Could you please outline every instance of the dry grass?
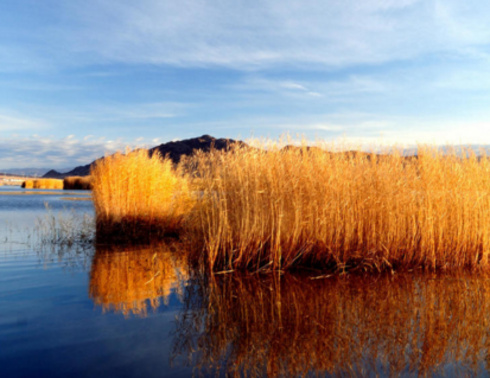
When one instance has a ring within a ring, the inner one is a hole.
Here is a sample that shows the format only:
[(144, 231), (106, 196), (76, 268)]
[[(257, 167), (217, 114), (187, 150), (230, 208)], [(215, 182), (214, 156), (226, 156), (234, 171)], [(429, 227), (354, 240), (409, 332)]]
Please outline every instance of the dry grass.
[(63, 188), (66, 190), (89, 190), (92, 188), (91, 177), (89, 176), (70, 176), (63, 179)]
[(183, 295), (183, 283), (188, 276), (187, 268), (184, 257), (181, 253), (177, 253), (168, 244), (143, 248), (125, 248), (116, 250), (99, 246), (93, 260), (90, 276), (90, 296), (96, 304), (101, 306), (104, 312), (109, 311), (119, 312), (127, 316), (131, 315), (146, 316), (149, 309), (156, 310), (161, 303), (168, 304), (169, 297), (174, 291), (181, 299)]
[[(459, 268), (487, 268), (489, 264), (490, 237), (490, 160), (484, 156), (478, 159), (473, 151), (444, 153), (434, 148), (420, 146), (418, 158), (405, 158), (395, 151), (389, 154), (380, 155), (354, 152), (332, 153), (320, 148), (303, 147), (282, 149), (273, 146), (266, 149), (235, 146), (228, 152), (213, 151), (199, 154), (175, 168), (157, 155), (150, 158), (145, 151), (114, 155), (101, 161), (92, 172), (94, 189), (93, 194), (97, 217), (97, 234), (103, 236), (125, 236), (125, 240), (138, 240), (171, 233), (186, 234), (193, 242), (196, 260), (203, 260), (211, 270), (280, 270), (304, 266), (341, 270), (355, 269), (376, 271), (418, 267), (430, 270), (441, 270)], [(192, 201), (190, 187), (196, 196)]]
[(22, 183), (21, 187), (27, 189), (63, 189), (63, 180), (55, 179), (28, 179), (30, 180), (26, 180)]
[(184, 218), (192, 204), (186, 178), (182, 178), (180, 170), (175, 170), (170, 160), (161, 158), (157, 153), (150, 157), (144, 149), (123, 154), (118, 153), (99, 161), (91, 171), (93, 189), (92, 193), (96, 214), (97, 236), (98, 240), (111, 239), (119, 239), (126, 241), (148, 240), (154, 237), (175, 233), (181, 229)]
[[(489, 367), (490, 340), (486, 331), (490, 325), (490, 279), (486, 276), (476, 278), (470, 274), (437, 276), (429, 274), (384, 276), (334, 277), (324, 280), (311, 280), (289, 275), (279, 278), (275, 274), (260, 278), (237, 275), (218, 276), (210, 281), (202, 293), (196, 292), (186, 298), (187, 311), (180, 317), (174, 341), (174, 358), (181, 357), (194, 366), (199, 366), (201, 375), (214, 375), (213, 371), (220, 371), (217, 375), (254, 377), (271, 376), (425, 376), (440, 375), (442, 371), (452, 371), (451, 375), (468, 376), (483, 374)], [(450, 363), (456, 370), (444, 370)]]
[(267, 150), (236, 147), (229, 153), (213, 152), (196, 156), (193, 163), (197, 170), (202, 194), (195, 209), (192, 233), (197, 244), (202, 246), (206, 254), (199, 253), (198, 258), (204, 256), (211, 269), (283, 269), (304, 265), (339, 269), (356, 268), (370, 270), (422, 267), (429, 269), (446, 269), (458, 267), (488, 267), (490, 246), (490, 161), (485, 157), (478, 159), (472, 151), (466, 151), (463, 158), (454, 153), (444, 154), (434, 148), (420, 146), (418, 159), (407, 159), (396, 152), (383, 156), (361, 153), (330, 153), (318, 148), (303, 148), (280, 149), (272, 147)]

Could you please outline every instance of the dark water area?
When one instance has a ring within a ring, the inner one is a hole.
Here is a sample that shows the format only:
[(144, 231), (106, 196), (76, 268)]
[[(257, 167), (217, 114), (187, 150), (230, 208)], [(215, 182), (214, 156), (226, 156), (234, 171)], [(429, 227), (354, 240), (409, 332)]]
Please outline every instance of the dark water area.
[(140, 247), (39, 244), (30, 236), (36, 218), (45, 216), (45, 201), (55, 213), (94, 214), (90, 201), (66, 201), (61, 193), (57, 194), (19, 195), (0, 194), (0, 377), (113, 377), (269, 376), (487, 376), (490, 363), (490, 277), (467, 272), (449, 275), (410, 273), (367, 276), (352, 275), (319, 277), (318, 273), (273, 275), (232, 274), (208, 275), (195, 271), (188, 266), (185, 251), (177, 243)]

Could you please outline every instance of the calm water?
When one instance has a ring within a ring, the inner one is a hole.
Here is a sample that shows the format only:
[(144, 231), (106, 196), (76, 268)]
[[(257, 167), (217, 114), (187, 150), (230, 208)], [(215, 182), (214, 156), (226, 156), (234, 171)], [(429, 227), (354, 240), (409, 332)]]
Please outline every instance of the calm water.
[(36, 218), (45, 216), (47, 203), (52, 212), (59, 215), (93, 213), (91, 202), (63, 200), (74, 195), (60, 191), (55, 194), (19, 195), (20, 189), (0, 188), (0, 192), (11, 191), (0, 195), (0, 366), (0, 377), (83, 377), (106, 376), (139, 377), (167, 376), (171, 377), (244, 375), (253, 376), (400, 376), (426, 375), (463, 376), (487, 376), (490, 365), (490, 278), (468, 274), (448, 275), (407, 274), (363, 277), (356, 276), (328, 277), (293, 275), (274, 276), (226, 275), (207, 277), (192, 272), (187, 265), (184, 252), (177, 244), (137, 248), (119, 248), (112, 246), (63, 246), (38, 243), (34, 230)]

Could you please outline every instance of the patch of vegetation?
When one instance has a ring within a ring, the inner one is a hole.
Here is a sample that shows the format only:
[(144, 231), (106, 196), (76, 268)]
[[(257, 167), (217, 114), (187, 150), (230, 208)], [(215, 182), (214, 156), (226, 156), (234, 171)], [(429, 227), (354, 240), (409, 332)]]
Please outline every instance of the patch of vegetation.
[(174, 168), (173, 163), (168, 159), (163, 159), (157, 151), (150, 157), (146, 150), (138, 150), (124, 154), (118, 153), (98, 161), (91, 172), (93, 189), (92, 196), (96, 213), (97, 239), (103, 241), (111, 240), (132, 241), (147, 241), (156, 236), (162, 236), (181, 232), (185, 216), (193, 205), (187, 178), (183, 176), (181, 170)]
[(63, 189), (68, 190), (89, 190), (92, 188), (91, 177), (89, 176), (70, 176), (63, 179)]
[(55, 179), (28, 179), (30, 180), (25, 180), (21, 185), (22, 188), (29, 189), (63, 189), (63, 180)]
[(84, 245), (90, 245), (94, 243), (95, 239), (95, 224), (94, 217), (88, 214), (80, 214), (75, 211), (65, 212), (67, 211), (55, 213), (47, 207), (47, 214), (43, 217), (37, 217), (35, 225), (35, 230), (34, 234), (41, 245), (56, 245), (61, 246)]
[(468, 150), (462, 154), (444, 153), (435, 148), (419, 146), (418, 158), (406, 158), (392, 148), (385, 154), (355, 152), (333, 153), (320, 146), (279, 148), (276, 144), (256, 149), (236, 144), (225, 150), (200, 153), (176, 166), (156, 154), (149, 158), (147, 151), (118, 154), (99, 161), (93, 170), (93, 195), (96, 212), (97, 236), (137, 240), (173, 233), (191, 240), (195, 250), (195, 259), (204, 261), (211, 270), (282, 270), (308, 266), (322, 269), (375, 271), (418, 268), (440, 270), (460, 268), (487, 268), (489, 264), (490, 240), (490, 162), (485, 156), (477, 157), (474, 151)]

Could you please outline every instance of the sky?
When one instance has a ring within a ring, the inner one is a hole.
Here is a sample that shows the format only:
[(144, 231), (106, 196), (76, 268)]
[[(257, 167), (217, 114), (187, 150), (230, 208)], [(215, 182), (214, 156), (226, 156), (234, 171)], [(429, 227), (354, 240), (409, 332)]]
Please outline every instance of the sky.
[(89, 163), (96, 158), (126, 147), (150, 147), (173, 140), (192, 138), (205, 134), (234, 139), (265, 138), (277, 139), (286, 134), (310, 140), (341, 141), (366, 145), (381, 144), (411, 146), (417, 143), (444, 144), (490, 144), (490, 3), (470, 0), (304, 0), (300, 1), (188, 0), (1, 0), (0, 5), (0, 169), (26, 167), (67, 168)]

